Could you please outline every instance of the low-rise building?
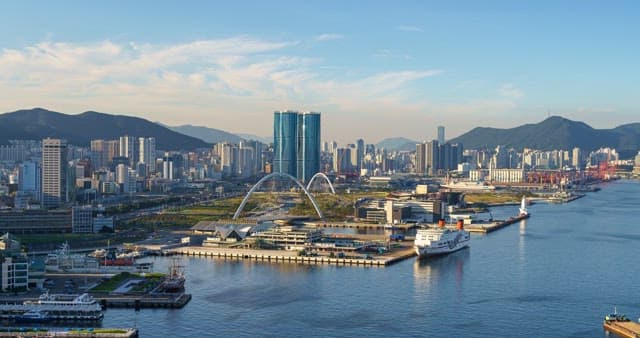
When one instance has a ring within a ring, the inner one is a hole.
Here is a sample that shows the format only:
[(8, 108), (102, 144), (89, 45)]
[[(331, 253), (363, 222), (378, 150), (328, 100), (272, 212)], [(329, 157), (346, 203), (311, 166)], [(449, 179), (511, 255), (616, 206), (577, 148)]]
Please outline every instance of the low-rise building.
[(16, 240), (8, 233), (0, 237), (0, 288), (3, 292), (15, 290), (25, 290), (28, 288), (29, 274), (29, 263), (27, 257), (21, 251), (21, 246), (20, 242)]
[(323, 232), (314, 228), (308, 228), (292, 226), (280, 226), (271, 229), (253, 234), (251, 237), (257, 240), (261, 240), (273, 246), (287, 250), (303, 250), (309, 244), (320, 241)]
[(0, 232), (23, 233), (67, 233), (72, 231), (71, 210), (39, 210), (22, 210), (0, 211)]

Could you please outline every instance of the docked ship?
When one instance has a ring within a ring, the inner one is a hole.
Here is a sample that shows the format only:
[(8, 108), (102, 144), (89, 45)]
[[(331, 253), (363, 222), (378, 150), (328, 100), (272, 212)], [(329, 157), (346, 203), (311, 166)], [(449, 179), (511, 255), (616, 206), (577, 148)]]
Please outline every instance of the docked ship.
[(107, 251), (103, 258), (95, 258), (96, 253), (88, 255), (80, 254), (71, 254), (69, 246), (65, 241), (59, 249), (52, 253), (48, 254), (45, 260), (45, 271), (50, 272), (89, 273), (109, 273), (132, 272), (150, 272), (153, 267), (153, 263), (149, 262), (140, 263), (136, 262), (134, 258), (118, 258), (114, 251)]
[(17, 322), (37, 322), (60, 321), (95, 322), (100, 322), (103, 318), (103, 310), (101, 305), (94, 298), (87, 294), (49, 294), (48, 292), (43, 294), (36, 301), (25, 301), (21, 304), (0, 304), (0, 319), (9, 320), (13, 320)]
[(183, 291), (184, 289), (185, 278), (184, 273), (184, 267), (179, 264), (178, 260), (174, 258), (170, 267), (169, 268), (169, 272), (161, 284), (159, 289), (163, 292), (170, 293), (174, 293)]
[(414, 247), (419, 257), (433, 256), (447, 254), (459, 250), (468, 246), (470, 241), (470, 236), (469, 232), (465, 231), (462, 220), (458, 220), (456, 230), (452, 230), (445, 227), (445, 220), (440, 220), (437, 228), (429, 227), (431, 228), (420, 229), (417, 231), (414, 243)]

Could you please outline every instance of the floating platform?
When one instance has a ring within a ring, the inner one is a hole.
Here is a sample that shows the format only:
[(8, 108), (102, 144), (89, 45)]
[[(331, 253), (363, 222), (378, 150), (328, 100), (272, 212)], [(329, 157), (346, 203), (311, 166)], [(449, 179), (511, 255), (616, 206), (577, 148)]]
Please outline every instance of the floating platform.
[(605, 320), (603, 324), (604, 329), (609, 332), (613, 333), (621, 337), (628, 338), (636, 338), (640, 337), (640, 323), (635, 322), (631, 321), (609, 321)]
[(322, 256), (298, 256), (297, 251), (270, 250), (230, 249), (221, 248), (201, 247), (185, 247), (172, 249), (165, 252), (168, 255), (181, 255), (201, 257), (210, 257), (231, 260), (239, 260), (243, 259), (263, 262), (286, 263), (313, 264), (326, 264), (337, 265), (360, 266), (364, 267), (371, 266), (384, 267), (416, 255), (412, 245), (411, 248), (404, 249), (381, 256), (376, 256), (372, 259), (345, 258), (341, 258)]
[(93, 337), (98, 338), (139, 338), (139, 331), (135, 328), (90, 328), (68, 329), (63, 330), (59, 329), (31, 329), (10, 327), (12, 328), (0, 328), (0, 337), (54, 337), (77, 338)]

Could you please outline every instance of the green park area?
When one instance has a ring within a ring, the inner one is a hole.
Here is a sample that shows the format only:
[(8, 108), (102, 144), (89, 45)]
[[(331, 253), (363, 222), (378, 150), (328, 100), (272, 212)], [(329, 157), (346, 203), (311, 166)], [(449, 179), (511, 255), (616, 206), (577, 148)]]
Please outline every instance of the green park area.
[[(214, 221), (231, 219), (242, 201), (243, 197), (236, 197), (226, 199), (216, 200), (204, 205), (183, 208), (169, 209), (160, 214), (143, 216), (127, 222), (124, 226), (138, 229), (145, 228), (154, 231), (160, 229), (184, 229), (192, 226), (200, 221)], [(241, 213), (240, 218), (252, 217), (286, 205), (289, 215), (304, 216), (316, 216), (316, 212), (308, 198), (302, 192), (256, 192), (251, 195)], [(314, 196), (325, 218), (329, 220), (344, 220), (347, 216), (354, 216), (354, 205), (360, 198), (384, 198), (388, 192), (381, 191), (379, 192), (362, 192), (346, 193), (342, 192), (335, 195), (327, 193), (318, 193)]]
[(475, 205), (484, 206), (498, 205), (502, 204), (515, 203), (520, 203), (522, 196), (530, 197), (534, 197), (535, 195), (531, 193), (527, 192), (491, 192), (489, 193), (469, 193), (465, 194), (464, 198), (465, 202)]
[(151, 273), (141, 274), (125, 272), (122, 272), (102, 282), (90, 290), (93, 292), (102, 292), (106, 293), (114, 291), (122, 284), (131, 279), (141, 279), (144, 281), (139, 283), (130, 290), (130, 292), (146, 292), (157, 286), (161, 282), (165, 275), (161, 273)]

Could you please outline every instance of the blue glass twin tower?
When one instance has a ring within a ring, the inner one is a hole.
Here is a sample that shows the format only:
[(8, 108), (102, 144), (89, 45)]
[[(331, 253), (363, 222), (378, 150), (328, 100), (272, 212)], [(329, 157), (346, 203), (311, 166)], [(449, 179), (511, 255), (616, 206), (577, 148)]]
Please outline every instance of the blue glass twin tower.
[(321, 139), (321, 125), (320, 113), (315, 112), (277, 111), (274, 114), (274, 172), (281, 172), (289, 174), (295, 177), (302, 182), (307, 182), (316, 173), (320, 171)]

